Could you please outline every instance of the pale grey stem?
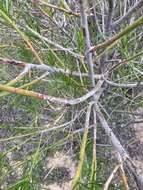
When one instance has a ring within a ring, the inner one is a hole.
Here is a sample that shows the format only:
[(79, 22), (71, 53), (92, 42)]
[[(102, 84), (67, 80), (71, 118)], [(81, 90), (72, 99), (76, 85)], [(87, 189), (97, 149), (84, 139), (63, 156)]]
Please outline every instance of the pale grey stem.
[(117, 150), (119, 152), (123, 159), (124, 160), (129, 157), (125, 150), (118, 139), (117, 138), (110, 127), (109, 126), (101, 111), (100, 110), (100, 109), (97, 105), (96, 108), (97, 116), (100, 122), (102, 127), (105, 131), (111, 141), (113, 146), (114, 146), (115, 150)]
[(134, 14), (139, 11), (139, 8), (140, 10), (143, 6), (143, 0), (139, 0), (132, 8), (130, 8), (128, 12), (118, 20), (116, 22), (115, 20), (115, 24), (114, 22), (112, 26), (114, 29), (115, 27), (120, 25), (120, 24), (124, 22)]
[(143, 82), (139, 82), (129, 83), (116, 83), (112, 81), (110, 81), (104, 78), (104, 79), (106, 82), (107, 83), (112, 86), (122, 88), (136, 88), (138, 86), (143, 86)]
[(106, 26), (106, 31), (109, 32), (109, 30), (112, 24), (112, 19), (114, 8), (114, 0), (108, 0), (108, 14)]
[(110, 127), (107, 122), (104, 116), (100, 110), (101, 109), (97, 106), (96, 108), (97, 116), (101, 125), (101, 126), (105, 131), (111, 141), (113, 146), (115, 149), (119, 154), (122, 158), (122, 161), (125, 161), (130, 170), (133, 174), (136, 180), (139, 190), (142, 190), (143, 188), (143, 182), (141, 176), (136, 172), (136, 168), (135, 164), (134, 164), (124, 148), (123, 147), (118, 139), (115, 135)]
[[(80, 77), (88, 77), (88, 73), (82, 73), (75, 71), (70, 71), (69, 69), (65, 69), (49, 66), (45, 64), (38, 65), (38, 64), (29, 63), (16, 60), (12, 59), (13, 60), (9, 59), (0, 57), (0, 62), (2, 62), (2, 64), (9, 64), (16, 65), (22, 67), (23, 67), (27, 66), (29, 70), (30, 69), (35, 69), (33, 68), (37, 69), (50, 72), (51, 73), (61, 73), (67, 75), (75, 76)], [(97, 75), (94, 75), (94, 79), (101, 79), (102, 77), (103, 76), (99, 74), (95, 74)]]
[(84, 95), (78, 98), (72, 99), (61, 98), (47, 95), (39, 93), (32, 91), (25, 90), (21, 88), (17, 88), (5, 85), (0, 84), (0, 90), (6, 91), (8, 92), (22, 95), (35, 98), (38, 99), (47, 101), (57, 104), (63, 105), (70, 106), (85, 102), (85, 101), (91, 97), (97, 92), (101, 89), (102, 81), (99, 81), (96, 86), (97, 87), (95, 87), (90, 91)]
[(143, 71), (141, 71), (138, 69), (134, 67), (132, 68), (140, 74), (143, 75)]
[(94, 69), (92, 57), (92, 53), (89, 51), (91, 48), (90, 36), (89, 32), (88, 23), (88, 1), (86, 0), (81, 0), (80, 2), (81, 18), (81, 23), (83, 32), (85, 47), (85, 57), (87, 62), (89, 75), (89, 78), (91, 82), (92, 87), (95, 87), (94, 73)]
[(101, 29), (100, 25), (98, 21), (98, 18), (96, 12), (96, 7), (95, 3), (96, 5), (95, 0), (92, 0), (93, 8), (94, 15), (95, 25), (96, 23), (97, 30), (101, 37), (105, 40), (105, 37)]

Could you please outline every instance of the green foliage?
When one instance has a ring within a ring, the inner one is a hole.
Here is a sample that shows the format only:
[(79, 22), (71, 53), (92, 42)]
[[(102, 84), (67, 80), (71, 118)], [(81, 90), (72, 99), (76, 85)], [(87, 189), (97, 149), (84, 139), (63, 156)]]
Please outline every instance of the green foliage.
[(32, 54), (27, 47), (24, 46), (26, 45), (20, 44), (19, 43), (18, 51), (18, 55), (19, 59), (27, 62), (32, 62), (33, 60), (33, 55)]
[[(45, 71), (32, 70), (18, 82), (7, 84), (17, 87), (17, 88), (27, 84), (26, 90), (30, 90), (57, 97), (73, 99), (82, 96), (90, 90), (90, 80), (86, 77), (82, 77), (82, 73), (88, 73), (88, 67), (84, 58), (76, 58), (65, 50), (54, 45), (57, 44), (79, 55), (83, 55), (85, 50), (85, 41), (80, 23), (79, 16), (75, 17), (71, 14), (66, 13), (55, 8), (51, 8), (37, 4), (36, 5), (31, 1), (26, 1), (0, 0), (0, 25), (1, 40), (0, 51), (1, 57), (7, 57), (35, 64), (39, 64), (38, 60), (41, 59), (45, 65), (63, 69), (69, 69), (72, 73), (67, 75), (60, 73), (52, 74), (33, 85), (27, 86), (30, 82), (42, 75)], [(59, 151), (67, 151), (74, 149), (73, 157), (77, 161), (79, 157), (80, 147), (83, 143), (81, 139), (82, 134), (73, 132), (80, 129), (84, 126), (85, 111), (82, 107), (87, 107), (88, 101), (83, 104), (71, 107), (51, 104), (49, 101), (41, 101), (27, 97), (8, 93), (0, 92), (0, 104), (2, 112), (0, 116), (0, 129), (2, 148), (0, 155), (0, 168), (2, 172), (0, 179), (0, 184), (5, 184), (4, 189), (15, 190), (37, 190), (42, 189), (42, 184), (45, 183), (44, 178), (47, 173), (53, 169), (45, 168), (49, 157), (54, 155)], [(109, 79), (117, 83), (131, 83), (135, 81), (142, 82), (142, 76), (134, 70), (134, 66), (142, 71), (141, 58), (143, 54), (141, 50), (141, 29), (132, 31), (143, 22), (143, 16), (136, 22), (122, 30), (108, 31), (107, 34), (102, 21), (101, 14), (98, 15), (99, 19), (99, 25), (103, 31), (105, 36), (105, 43), (97, 44), (102, 40), (92, 17), (92, 8), (91, 10), (91, 18), (89, 18), (89, 29), (92, 45), (96, 44), (102, 47), (99, 52), (93, 53), (94, 69), (95, 74), (99, 74), (101, 69), (97, 59), (100, 58), (100, 62), (109, 62), (109, 67), (118, 63), (118, 60), (128, 59), (127, 63), (122, 64), (109, 74)], [(113, 87), (109, 85), (99, 101), (104, 113), (112, 124), (125, 119), (115, 111), (121, 110), (130, 111), (143, 106), (142, 89), (125, 89)], [(102, 152), (110, 151), (110, 148), (103, 149), (97, 147), (97, 169), (96, 173), (97, 179), (91, 177), (91, 171), (93, 148), (93, 137), (90, 132), (87, 137), (84, 157), (79, 177), (75, 189), (80, 190), (98, 190), (102, 189), (107, 177), (105, 173), (108, 165), (107, 159), (102, 156)], [(0, 83), (6, 83), (20, 72), (22, 71), (22, 67), (15, 69), (16, 66), (0, 64)], [(3, 115), (8, 117), (8, 122), (2, 120), (3, 107), (6, 107), (9, 112), (15, 117), (14, 121), (10, 119), (11, 114)], [(115, 187), (114, 182), (110, 186), (109, 190), (123, 189), (122, 184)], [(68, 5), (63, 1), (59, 1), (60, 8), (69, 9)], [(83, 109), (84, 114), (74, 121), (74, 117)], [(116, 38), (110, 40), (110, 34), (117, 32)], [(73, 76), (72, 71), (77, 71), (81, 76)], [(21, 172), (18, 177), (16, 175), (19, 168)], [(51, 40), (53, 44), (49, 43), (45, 38)], [(46, 120), (42, 122), (41, 115)], [(100, 7), (97, 3), (97, 7), (100, 11)], [(14, 108), (18, 112), (12, 112)], [(10, 73), (14, 70), (14, 74)]]
[(84, 46), (84, 41), (83, 34), (81, 30), (77, 31), (76, 34), (77, 45), (79, 52), (83, 52)]
[(0, 8), (4, 10), (6, 14), (10, 15), (12, 12), (13, 4), (13, 0), (1, 0), (0, 3)]

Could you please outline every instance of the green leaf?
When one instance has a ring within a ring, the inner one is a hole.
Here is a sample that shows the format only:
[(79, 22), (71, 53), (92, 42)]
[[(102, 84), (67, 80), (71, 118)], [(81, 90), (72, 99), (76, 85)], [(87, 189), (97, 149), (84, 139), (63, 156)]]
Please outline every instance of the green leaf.
[(84, 47), (84, 40), (82, 30), (80, 30), (76, 32), (76, 36), (77, 44), (79, 51), (82, 51)]

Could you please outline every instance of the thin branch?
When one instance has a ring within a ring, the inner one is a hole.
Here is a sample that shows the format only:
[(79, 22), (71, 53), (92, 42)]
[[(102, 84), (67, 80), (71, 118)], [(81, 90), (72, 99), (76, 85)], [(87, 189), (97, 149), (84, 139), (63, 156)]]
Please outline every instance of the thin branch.
[(41, 35), (37, 32), (28, 26), (27, 25), (27, 29), (34, 35), (40, 39), (48, 43), (61, 50), (65, 52), (66, 53), (68, 53), (72, 56), (78, 59), (83, 58), (84, 58), (83, 55), (81, 55), (72, 51), (71, 49), (63, 47), (55, 42), (52, 41), (45, 37)]
[(109, 126), (104, 116), (100, 110), (98, 106), (96, 107), (97, 109), (97, 116), (100, 122), (101, 126), (105, 131), (111, 141), (113, 146), (117, 151), (121, 157), (122, 159), (122, 161), (126, 161), (126, 163), (130, 170), (134, 176), (136, 180), (138, 186), (140, 190), (142, 190), (143, 189), (143, 185), (142, 178), (138, 173), (137, 175), (136, 168), (135, 164), (134, 164), (129, 156), (123, 147), (118, 139), (115, 135), (112, 130)]
[(112, 26), (114, 29), (117, 25), (118, 26), (123, 23), (134, 14), (139, 11), (139, 8), (140, 10), (143, 6), (143, 0), (138, 1), (132, 8), (129, 9), (129, 10), (126, 14), (119, 19), (120, 20), (115, 21), (115, 24), (114, 22)]
[(123, 183), (125, 190), (129, 190), (129, 188), (126, 175), (125, 174), (124, 167), (123, 169), (123, 165), (122, 163), (119, 169), (119, 173), (123, 182)]
[[(88, 67), (88, 74), (90, 81), (91, 87), (95, 87), (94, 69), (93, 59), (92, 56), (92, 52), (90, 52), (91, 47), (91, 43), (89, 30), (88, 21), (88, 17), (87, 13), (89, 8), (88, 5), (88, 1), (86, 0), (81, 0), (80, 3), (81, 18), (81, 22), (83, 33), (85, 47), (85, 51), (84, 54)], [(96, 111), (96, 106), (98, 99), (100, 96), (94, 94), (91, 98), (94, 102), (93, 113), (94, 114), (93, 118), (94, 132), (93, 149), (93, 156), (91, 170), (91, 174), (90, 179), (92, 182), (93, 178), (96, 180), (96, 169), (97, 165), (96, 154), (96, 134), (97, 130)], [(97, 84), (100, 82), (101, 86), (100, 85), (100, 90), (103, 83), (103, 81), (99, 81)]]
[(12, 93), (18, 94), (26, 96), (31, 97), (42, 100), (48, 101), (56, 104), (67, 105), (75, 105), (81, 103), (85, 101), (89, 98), (93, 96), (94, 94), (100, 90), (102, 83), (102, 81), (99, 81), (96, 86), (95, 88), (94, 88), (86, 94), (81, 97), (75, 99), (71, 99), (61, 98), (56, 97), (42, 94), (37, 92), (25, 90), (23, 89), (12, 87), (5, 85), (0, 84), (0, 90), (6, 91)]
[(112, 180), (115, 176), (116, 173), (120, 167), (121, 164), (119, 164), (116, 166), (115, 167), (109, 177), (104, 185), (103, 190), (108, 190), (110, 184)]
[(108, 32), (112, 24), (112, 19), (114, 7), (114, 0), (108, 0), (109, 7), (108, 10), (108, 14), (106, 26), (106, 31)]
[(140, 74), (143, 75), (143, 71), (141, 71), (138, 69), (134, 67), (132, 68)]
[[(28, 75), (29, 70), (29, 66), (28, 65), (26, 66), (25, 67), (21, 73), (15, 78), (7, 83), (6, 85), (10, 86), (15, 84), (21, 80), (27, 73)], [(10, 93), (6, 92), (0, 92), (0, 97), (4, 96)]]
[[(57, 29), (61, 30), (61, 32), (65, 34), (69, 39), (70, 40), (71, 40), (74, 45), (75, 47), (76, 45), (77, 44), (73, 41), (73, 37), (69, 34), (68, 35), (68, 31), (67, 33), (64, 28), (59, 26), (59, 24), (53, 19), (52, 18), (45, 10), (40, 7), (39, 6), (40, 11), (47, 17), (49, 18), (49, 19), (52, 23), (53, 24), (57, 27)], [(53, 51), (55, 51), (54, 49)]]
[(46, 2), (42, 0), (39, 0), (40, 4), (40, 5), (44, 5), (50, 8), (56, 9), (56, 10), (64, 12), (64, 13), (72, 15), (78, 17), (80, 16), (80, 14), (72, 11), (69, 7), (66, 9), (62, 7), (57, 6)]
[(81, 144), (79, 159), (79, 162), (77, 168), (76, 173), (72, 181), (72, 185), (71, 188), (72, 190), (75, 189), (76, 186), (81, 175), (81, 173), (82, 169), (85, 156), (85, 151), (87, 140), (88, 133), (89, 127), (89, 122), (90, 118), (91, 110), (93, 103), (91, 103), (88, 107), (86, 115), (86, 119), (85, 124), (84, 132)]
[(3, 18), (18, 32), (21, 37), (25, 42), (30, 49), (33, 54), (36, 58), (39, 63), (42, 64), (43, 64), (43, 63), (42, 59), (41, 59), (36, 51), (33, 47), (32, 44), (29, 39), (27, 35), (26, 37), (26, 34), (20, 30), (16, 23), (12, 20), (11, 19), (7, 14), (6, 16), (6, 13), (1, 9), (0, 8), (0, 13)]
[(124, 160), (129, 157), (125, 150), (118, 139), (117, 138), (110, 127), (109, 126), (106, 120), (103, 115), (98, 106), (96, 108), (97, 116), (100, 122), (102, 127), (105, 131), (111, 141), (113, 146), (114, 146), (115, 150), (117, 150), (121, 156), (123, 160)]
[(131, 61), (134, 59), (135, 59), (140, 56), (143, 55), (143, 51), (140, 52), (134, 55), (129, 58), (122, 61), (121, 61), (115, 65), (108, 71), (106, 72), (110, 72), (118, 68), (118, 67)]
[(92, 57), (92, 53), (88, 51), (91, 49), (90, 35), (89, 33), (88, 22), (88, 18), (87, 14), (88, 10), (88, 1), (86, 0), (81, 0), (80, 2), (81, 18), (81, 23), (83, 32), (85, 47), (85, 58), (87, 62), (88, 67), (89, 77), (91, 84), (92, 87), (95, 87), (94, 73), (94, 69)]
[(143, 16), (142, 16), (134, 22), (129, 26), (128, 26), (120, 32), (112, 37), (108, 40), (95, 46), (91, 47), (90, 52), (98, 51), (102, 49), (104, 50), (104, 49), (108, 48), (108, 49), (119, 40), (123, 38), (122, 37), (138, 27), (139, 25), (140, 27), (143, 23)]
[(96, 12), (96, 4), (95, 0), (92, 0), (93, 8), (94, 18), (97, 29), (97, 30), (101, 37), (105, 40), (105, 37), (101, 29), (100, 25), (98, 21), (98, 18)]
[[(47, 133), (51, 131), (57, 130), (62, 128), (65, 129), (69, 128), (70, 125), (68, 125), (72, 122), (76, 122), (74, 121), (78, 118), (76, 116), (73, 120), (63, 124), (54, 126), (55, 127), (52, 126), (48, 128), (47, 129), (47, 125), (46, 127), (45, 125), (46, 129), (45, 128), (41, 130), (37, 130), (33, 132), (22, 135), (18, 135), (6, 138), (4, 138), (0, 139), (0, 142), (4, 142), (16, 139), (25, 137), (33, 135), (32, 136), (38, 135), (42, 133)], [(78, 115), (79, 116), (81, 113), (78, 114)]]
[[(33, 68), (37, 69), (50, 72), (53, 73), (61, 73), (67, 75), (75, 76), (80, 77), (88, 77), (88, 73), (80, 73), (76, 71), (70, 71), (69, 69), (65, 69), (54, 67), (49, 66), (44, 64), (39, 65), (25, 62), (12, 59), (13, 60), (9, 59), (0, 57), (0, 62), (2, 62), (4, 64), (10, 64), (22, 67), (28, 66), (29, 70), (31, 69), (35, 69)], [(102, 75), (98, 74), (96, 75), (94, 75), (94, 79), (101, 79), (102, 77)]]
[(22, 79), (29, 71), (29, 66), (28, 65), (26, 66), (25, 67), (21, 73), (15, 78), (6, 84), (8, 85), (12, 85), (16, 83)]
[[(93, 146), (92, 157), (91, 172), (90, 179), (91, 183), (96, 180), (97, 165), (97, 153), (96, 155), (97, 150), (96, 152), (97, 146), (97, 142), (96, 144), (97, 138), (97, 118), (96, 111), (93, 107), (93, 124), (94, 122), (93, 127)], [(95, 103), (94, 106), (96, 106)]]
[(139, 86), (143, 86), (143, 82), (139, 82), (129, 83), (116, 83), (112, 81), (110, 81), (103, 76), (105, 82), (112, 86), (122, 88), (135, 88)]
[[(28, 83), (21, 86), (18, 88), (23, 88), (21, 89), (28, 87), (29, 87), (33, 85), (38, 83), (39, 82), (44, 78), (50, 74), (48, 71), (44, 73), (44, 74), (37, 78)], [(11, 93), (9, 92), (0, 92), (0, 97), (5, 96)], [(8, 83), (5, 85), (9, 85), (7, 86), (14, 84), (12, 83), (13, 84)], [(12, 82), (11, 80), (10, 82)], [(15, 79), (14, 78), (14, 80), (15, 80)]]

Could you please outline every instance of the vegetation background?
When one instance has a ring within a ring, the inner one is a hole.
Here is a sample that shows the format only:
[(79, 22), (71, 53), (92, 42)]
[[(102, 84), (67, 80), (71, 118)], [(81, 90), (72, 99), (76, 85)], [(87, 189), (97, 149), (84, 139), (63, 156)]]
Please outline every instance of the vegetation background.
[(114, 190), (143, 189), (143, 157), (142, 142), (143, 130), (143, 61), (142, 57), (143, 53), (142, 45), (143, 41), (143, 0), (96, 0), (67, 0), (0, 0), (0, 124), (0, 166), (1, 170), (0, 181), (0, 190), (42, 190), (46, 189), (53, 190), (63, 189), (96, 190)]

